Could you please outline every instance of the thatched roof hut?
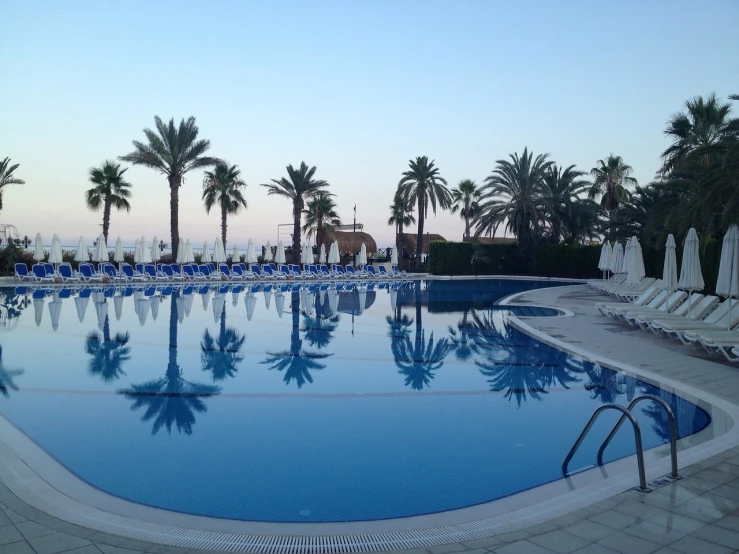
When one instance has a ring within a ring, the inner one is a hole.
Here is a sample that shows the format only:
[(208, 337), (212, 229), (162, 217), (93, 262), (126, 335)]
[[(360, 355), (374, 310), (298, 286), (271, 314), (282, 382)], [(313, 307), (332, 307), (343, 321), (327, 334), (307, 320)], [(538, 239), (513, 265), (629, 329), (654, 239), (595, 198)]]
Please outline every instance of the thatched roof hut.
[(377, 245), (375, 240), (368, 233), (360, 232), (326, 231), (325, 236), (325, 241), (327, 250), (330, 245), (334, 240), (338, 241), (339, 249), (340, 253), (359, 253), (362, 245), (364, 242), (368, 254), (377, 251)]
[[(404, 232), (403, 237), (403, 251), (407, 254), (413, 254), (416, 252), (417, 238), (417, 234)], [(423, 235), (423, 240), (422, 253), (428, 254), (429, 243), (433, 241), (446, 241), (446, 239), (440, 235), (427, 233)]]

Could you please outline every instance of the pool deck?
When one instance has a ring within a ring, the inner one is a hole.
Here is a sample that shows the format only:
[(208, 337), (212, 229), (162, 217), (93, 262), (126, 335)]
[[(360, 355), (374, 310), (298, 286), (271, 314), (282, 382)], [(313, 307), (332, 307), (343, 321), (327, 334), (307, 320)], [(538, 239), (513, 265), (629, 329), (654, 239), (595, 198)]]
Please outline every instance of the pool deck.
[[(576, 552), (581, 554), (698, 553), (739, 552), (739, 446), (699, 462), (679, 469), (683, 479), (647, 494), (630, 490), (553, 520), (518, 531), (470, 541), (402, 551), (427, 554), (445, 554), (457, 552), (511, 554), (543, 554)], [(576, 316), (568, 317), (520, 318), (521, 323), (567, 345), (588, 351), (593, 357), (612, 360), (698, 389), (739, 407), (739, 367), (704, 355), (696, 349), (614, 321), (599, 314), (593, 304), (607, 299), (586, 286), (579, 285), (535, 290), (518, 296), (513, 303), (557, 307)], [(173, 547), (133, 540), (80, 527), (41, 512), (20, 499), (0, 482), (0, 554), (51, 554), (62, 552), (81, 554), (195, 553), (208, 551)], [(332, 550), (316, 547), (315, 554)]]

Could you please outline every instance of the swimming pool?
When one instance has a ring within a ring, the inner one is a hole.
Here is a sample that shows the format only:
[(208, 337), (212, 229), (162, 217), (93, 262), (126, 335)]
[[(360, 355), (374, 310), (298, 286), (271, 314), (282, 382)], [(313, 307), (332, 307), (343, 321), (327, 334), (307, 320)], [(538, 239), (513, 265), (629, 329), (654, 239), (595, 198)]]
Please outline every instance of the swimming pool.
[[(561, 462), (593, 409), (605, 401), (626, 404), (635, 393), (656, 393), (666, 399), (677, 413), (680, 437), (702, 430), (711, 421), (704, 410), (646, 384), (549, 348), (506, 325), (507, 314), (542, 316), (556, 314), (545, 307), (499, 307), (493, 303), (510, 293), (554, 284), (546, 281), (419, 281), (342, 291), (290, 286), (257, 290), (159, 288), (37, 291), (1, 290), (6, 332), (0, 336), (2, 355), (0, 413), (63, 465), (90, 484), (118, 497), (165, 509), (214, 517), (273, 522), (328, 522), (385, 519), (445, 511), (495, 500), (560, 478)], [(643, 403), (638, 411), (646, 448), (665, 443), (668, 437), (667, 422), (658, 408)], [(594, 451), (611, 421), (604, 419), (570, 465), (572, 469), (591, 465)], [(606, 462), (633, 454), (633, 437), (621, 431), (606, 452)]]

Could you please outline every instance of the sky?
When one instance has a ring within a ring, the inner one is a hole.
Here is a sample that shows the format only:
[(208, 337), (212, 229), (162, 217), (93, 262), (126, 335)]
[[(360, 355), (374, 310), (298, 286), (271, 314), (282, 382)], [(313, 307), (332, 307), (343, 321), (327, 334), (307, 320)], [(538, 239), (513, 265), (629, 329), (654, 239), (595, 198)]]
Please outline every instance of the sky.
[[(229, 219), (228, 245), (276, 241), (278, 224), (292, 222), (290, 201), (269, 195), (260, 184), (286, 175), (286, 165), (317, 165), (316, 177), (328, 181), (344, 223), (351, 223), (355, 204), (358, 220), (383, 248), (393, 243), (394, 229), (386, 224), (397, 183), (411, 158), (429, 155), (451, 187), (467, 177), (481, 184), (500, 160), (525, 148), (587, 171), (611, 153), (623, 156), (642, 185), (652, 180), (667, 142), (663, 134), (666, 121), (692, 96), (739, 94), (739, 2), (733, 0), (691, 1), (608, 1), (380, 0), (243, 1), (131, 0), (125, 2), (0, 0), (5, 23), (0, 39), (3, 84), (0, 88), (0, 159), (9, 155), (25, 185), (6, 188), (0, 222), (15, 224), (21, 236), (42, 233), (45, 244), (56, 231), (64, 244), (75, 245), (80, 234), (90, 241), (101, 232), (102, 213), (87, 210), (84, 200), (89, 168), (132, 151), (132, 140), (144, 140), (143, 128), (153, 128), (155, 114), (166, 120), (195, 116), (201, 137), (211, 141), (210, 154), (240, 166), (249, 209)], [(138, 236), (169, 238), (169, 190), (165, 176), (147, 168), (130, 167), (125, 175), (133, 186), (132, 211), (112, 213), (110, 235), (130, 244)], [(220, 235), (219, 213), (206, 214), (201, 201), (202, 171), (189, 173), (180, 191), (180, 234), (196, 243)], [(430, 215), (425, 230), (459, 241), (465, 228), (460, 217), (447, 212)]]

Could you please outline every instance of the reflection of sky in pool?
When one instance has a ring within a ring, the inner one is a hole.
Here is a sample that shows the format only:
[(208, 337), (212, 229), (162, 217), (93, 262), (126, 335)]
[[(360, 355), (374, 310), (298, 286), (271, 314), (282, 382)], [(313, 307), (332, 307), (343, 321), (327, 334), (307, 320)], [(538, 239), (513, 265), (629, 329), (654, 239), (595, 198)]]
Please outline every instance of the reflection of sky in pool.
[[(707, 413), (652, 387), (566, 355), (505, 326), (507, 311), (492, 305), (499, 297), (547, 283), (479, 280), (407, 283), (400, 289), (383, 284), (366, 291), (300, 290), (271, 291), (213, 290), (204, 296), (190, 289), (116, 290), (16, 296), (12, 289), (2, 289), (3, 318), (0, 412), (80, 478), (112, 494), (157, 507), (210, 516), (269, 521), (335, 521), (392, 518), (459, 508), (499, 498), (560, 478), (561, 462), (594, 408), (604, 401), (625, 404), (635, 393), (658, 393), (676, 409), (681, 437), (695, 432), (709, 423)], [(665, 443), (668, 437), (667, 417), (649, 402), (637, 409), (646, 448)], [(602, 417), (570, 466), (573, 470), (594, 463), (596, 448), (617, 416)], [(625, 425), (605, 454), (608, 461), (634, 453), (633, 435)], [(521, 315), (545, 315), (542, 311), (526, 309)]]

